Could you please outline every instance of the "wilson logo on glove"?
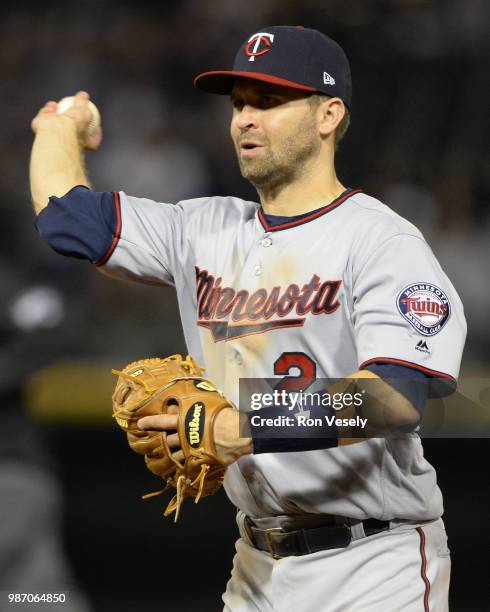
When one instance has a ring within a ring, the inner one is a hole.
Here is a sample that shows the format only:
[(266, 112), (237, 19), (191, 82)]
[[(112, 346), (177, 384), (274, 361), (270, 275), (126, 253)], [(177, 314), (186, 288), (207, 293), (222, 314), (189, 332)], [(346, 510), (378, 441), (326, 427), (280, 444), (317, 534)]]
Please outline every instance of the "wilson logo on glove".
[(122, 428), (126, 430), (128, 429), (128, 422), (127, 420), (117, 416), (115, 416), (115, 419), (118, 425)]
[(198, 448), (200, 445), (204, 427), (204, 413), (201, 420), (201, 415), (204, 411), (205, 407), (203, 403), (199, 402), (195, 402), (191, 407), (186, 416), (186, 435), (188, 443), (194, 448)]
[(217, 391), (217, 388), (212, 384), (208, 381), (202, 380), (196, 380), (195, 379), (194, 384), (198, 389), (206, 391)]

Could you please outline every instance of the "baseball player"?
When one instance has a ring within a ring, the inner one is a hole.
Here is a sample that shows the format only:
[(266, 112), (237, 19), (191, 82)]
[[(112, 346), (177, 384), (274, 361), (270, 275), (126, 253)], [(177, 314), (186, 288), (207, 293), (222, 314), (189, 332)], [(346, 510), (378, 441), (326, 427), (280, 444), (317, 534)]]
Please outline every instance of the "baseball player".
[[(231, 576), (223, 597), (225, 611), (442, 611), (448, 608), (450, 559), (442, 516), (443, 506), (434, 468), (425, 460), (417, 429), (427, 397), (452, 393), (456, 383), (466, 332), (461, 301), (418, 229), (375, 198), (342, 184), (335, 172), (335, 150), (347, 127), (352, 109), (351, 78), (348, 60), (339, 45), (317, 30), (276, 25), (252, 34), (239, 48), (232, 69), (201, 73), (194, 84), (206, 92), (230, 96), (232, 111), (230, 129), (241, 172), (256, 187), (260, 204), (231, 197), (206, 197), (169, 204), (125, 194), (92, 191), (84, 170), (82, 148), (98, 148), (101, 132), (86, 136), (89, 117), (86, 92), (76, 94), (76, 105), (59, 116), (54, 102), (48, 102), (33, 121), (35, 136), (31, 162), (31, 185), (39, 232), (57, 252), (89, 260), (104, 273), (126, 279), (176, 288), (187, 348), (229, 398), (237, 403), (239, 379), (279, 377), (281, 389), (305, 390), (318, 378), (375, 379), (389, 435), (356, 437), (349, 426), (332, 426), (325, 437), (264, 435), (250, 418), (249, 436), (238, 437), (237, 412), (228, 408), (216, 425), (216, 436), (228, 465), (224, 488), (236, 507), (240, 536)], [(176, 416), (160, 415), (140, 419), (141, 430), (175, 430)], [(168, 438), (177, 455), (180, 451), (176, 433)], [(362, 417), (352, 405), (344, 414)]]

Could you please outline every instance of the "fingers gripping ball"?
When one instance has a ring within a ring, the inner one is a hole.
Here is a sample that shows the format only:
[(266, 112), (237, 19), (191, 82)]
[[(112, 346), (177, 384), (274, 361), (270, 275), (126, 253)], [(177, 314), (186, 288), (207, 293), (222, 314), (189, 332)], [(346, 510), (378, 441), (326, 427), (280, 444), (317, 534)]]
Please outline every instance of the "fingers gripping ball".
[[(88, 125), (87, 132), (89, 136), (94, 134), (101, 122), (99, 110), (96, 106), (92, 101), (88, 100), (87, 104), (92, 116), (91, 120)], [(75, 104), (75, 96), (69, 96), (61, 99), (57, 104), (57, 113), (61, 115), (63, 113)]]
[[(119, 376), (112, 399), (113, 415), (117, 423), (127, 434), (129, 445), (136, 452), (144, 455), (147, 469), (166, 480), (166, 487), (162, 490), (143, 497), (145, 498), (162, 493), (169, 488), (176, 489), (175, 494), (164, 512), (165, 517), (175, 511), (176, 522), (184, 497), (193, 497), (196, 504), (201, 497), (214, 494), (222, 485), (226, 467), (217, 455), (213, 435), (214, 418), (222, 409), (233, 406), (213, 384), (203, 376), (203, 371), (191, 356), (174, 355), (164, 359), (150, 358), (130, 363), (122, 371), (112, 370)], [(173, 431), (140, 431), (137, 426), (137, 421), (145, 415), (176, 414), (178, 418), (178, 432), (184, 459), (183, 463), (174, 458), (167, 442), (167, 437)]]

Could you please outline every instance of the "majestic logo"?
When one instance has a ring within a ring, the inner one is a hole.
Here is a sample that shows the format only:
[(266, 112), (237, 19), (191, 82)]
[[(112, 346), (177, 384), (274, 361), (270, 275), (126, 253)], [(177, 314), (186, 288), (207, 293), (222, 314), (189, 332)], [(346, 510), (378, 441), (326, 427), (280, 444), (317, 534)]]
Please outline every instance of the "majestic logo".
[(415, 347), (415, 349), (421, 352), (426, 352), (424, 353), (430, 354), (430, 350), (428, 346), (426, 341), (422, 340), (420, 340)]
[(271, 47), (274, 40), (274, 34), (264, 32), (260, 32), (253, 35), (248, 41), (248, 43), (245, 48), (245, 52), (249, 58), (249, 62), (255, 61), (255, 57), (261, 56), (271, 50)]
[(201, 402), (197, 402), (192, 405), (187, 414), (185, 422), (186, 426), (185, 430), (188, 443), (194, 448), (198, 448), (201, 442), (203, 431), (204, 421), (201, 417), (204, 410), (204, 404)]
[(324, 84), (331, 85), (335, 85), (336, 82), (334, 78), (329, 73), (325, 72), (323, 72), (323, 78)]
[(438, 333), (443, 327), (447, 321), (450, 315), (450, 304), (447, 295), (439, 288), (431, 284), (423, 283), (417, 283), (409, 286), (403, 289), (398, 296), (397, 301), (398, 310), (403, 317), (421, 334), (427, 336), (432, 336)]
[(341, 280), (320, 282), (320, 276), (313, 275), (309, 281), (301, 287), (293, 282), (284, 289), (280, 286), (276, 286), (271, 289), (260, 288), (252, 293), (246, 290), (236, 290), (230, 287), (221, 287), (222, 278), (211, 275), (206, 271), (196, 267), (197, 283), (198, 325), (210, 330), (215, 342), (234, 339), (248, 335), (261, 333), (279, 328), (302, 327), (308, 314), (318, 315), (334, 313), (340, 306), (337, 295), (341, 285)]

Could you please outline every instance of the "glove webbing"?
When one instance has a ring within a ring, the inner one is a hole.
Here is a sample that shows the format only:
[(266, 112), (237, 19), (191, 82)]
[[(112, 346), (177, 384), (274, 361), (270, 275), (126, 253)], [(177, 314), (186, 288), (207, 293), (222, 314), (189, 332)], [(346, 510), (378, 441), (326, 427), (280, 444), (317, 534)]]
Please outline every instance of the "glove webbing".
[[(158, 388), (152, 388), (143, 380), (138, 379), (127, 373), (113, 369), (111, 372), (116, 376), (120, 376), (129, 380), (135, 382), (144, 387), (145, 391), (146, 397), (133, 406), (125, 406), (115, 411), (111, 416), (117, 420), (118, 420), (118, 416), (122, 413), (133, 412), (142, 407), (149, 401), (149, 398), (153, 399), (158, 395), (180, 381), (187, 380), (197, 380), (206, 382), (212, 385), (213, 383), (209, 380), (203, 377), (198, 376), (178, 377), (172, 379), (164, 386)], [(127, 427), (127, 422), (125, 422), (125, 427)]]
[[(182, 474), (178, 478), (176, 484), (175, 482), (176, 493), (167, 506), (164, 512), (164, 516), (169, 516), (175, 509), (175, 515), (174, 522), (176, 523), (178, 519), (185, 492), (187, 486), (194, 487), (199, 483), (198, 493), (195, 498), (194, 503), (197, 504), (201, 497), (203, 490), (205, 478), (210, 468), (209, 464), (202, 464), (200, 473), (192, 482)], [(142, 498), (144, 500), (164, 493), (170, 488), (171, 484), (167, 482), (166, 486), (161, 490), (143, 495)]]

